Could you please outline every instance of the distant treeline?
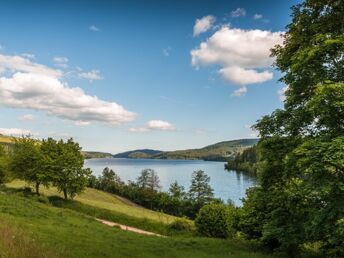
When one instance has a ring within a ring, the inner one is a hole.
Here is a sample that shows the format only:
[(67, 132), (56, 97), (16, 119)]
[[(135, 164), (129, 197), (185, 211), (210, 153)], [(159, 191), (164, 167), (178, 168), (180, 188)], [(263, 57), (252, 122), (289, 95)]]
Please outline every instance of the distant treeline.
[(251, 175), (256, 175), (257, 169), (257, 149), (256, 145), (246, 149), (241, 153), (236, 154), (232, 159), (228, 160), (227, 164), (225, 164), (225, 169), (228, 170), (234, 170), (248, 173)]

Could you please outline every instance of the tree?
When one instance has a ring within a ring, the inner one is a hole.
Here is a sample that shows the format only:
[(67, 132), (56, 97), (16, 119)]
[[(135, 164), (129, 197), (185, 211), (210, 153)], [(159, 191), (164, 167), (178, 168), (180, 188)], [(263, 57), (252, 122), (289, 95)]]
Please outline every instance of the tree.
[(232, 217), (230, 215), (229, 210), (225, 205), (221, 204), (207, 204), (200, 209), (195, 220), (195, 224), (199, 233), (205, 236), (212, 237), (222, 238), (226, 238), (230, 235), (231, 227), (230, 229), (231, 221)]
[(147, 187), (152, 191), (157, 191), (161, 188), (160, 184), (160, 180), (157, 174), (154, 170), (151, 170), (148, 178), (148, 182)]
[(172, 183), (169, 188), (169, 192), (170, 196), (177, 199), (178, 200), (180, 200), (184, 198), (186, 194), (184, 190), (184, 188), (181, 184), (180, 186), (177, 181), (176, 181)]
[(24, 137), (14, 139), (14, 145), (11, 158), (11, 168), (17, 177), (30, 183), (35, 183), (35, 191), (39, 196), (39, 189), (41, 184), (48, 185), (51, 178), (49, 173), (44, 169), (43, 164), (43, 160), (44, 158), (41, 152), (40, 145), (38, 141), (33, 139), (28, 136)]
[(41, 144), (46, 144), (45, 153), (47, 157), (47, 163), (52, 174), (52, 180), (53, 184), (57, 187), (58, 191), (63, 192), (64, 198), (67, 199), (69, 195), (72, 198), (83, 191), (88, 183), (88, 179), (91, 174), (91, 169), (83, 169), (84, 159), (79, 144), (70, 139), (65, 142), (61, 140), (57, 142), (51, 138)]
[(210, 180), (210, 176), (206, 175), (204, 171), (200, 170), (196, 171), (194, 171), (192, 175), (191, 185), (189, 191), (189, 195), (191, 199), (195, 202), (198, 207), (200, 207), (207, 203), (208, 203), (213, 199), (214, 193), (213, 195), (213, 190), (209, 184)]
[(99, 188), (105, 191), (118, 193), (119, 189), (123, 184), (123, 183), (118, 175), (111, 169), (107, 167), (103, 169), (102, 176), (101, 176), (98, 178)]
[(137, 178), (137, 185), (142, 188), (146, 188), (151, 190), (152, 191), (156, 191), (161, 188), (160, 183), (159, 177), (153, 169), (145, 169), (141, 171), (141, 175)]
[(283, 45), (277, 46), (272, 50), (272, 56), (276, 57), (275, 66), (284, 74), (280, 80), (288, 86), (283, 109), (279, 109), (259, 120), (255, 127), (260, 132), (261, 140), (257, 146), (258, 158), (258, 179), (260, 186), (250, 190), (244, 204), (241, 222), (242, 230), (252, 238), (257, 238), (271, 248), (280, 248), (295, 257), (304, 244), (316, 243), (325, 256), (343, 256), (344, 248), (338, 236), (338, 229), (344, 216), (343, 163), (343, 155), (344, 115), (344, 19), (343, 21), (344, 6), (341, 0), (307, 0), (292, 8), (292, 22), (287, 26)]
[(140, 176), (137, 178), (136, 183), (138, 187), (142, 188), (146, 188), (148, 186), (149, 178), (151, 170), (152, 169), (144, 169), (143, 171), (142, 169)]

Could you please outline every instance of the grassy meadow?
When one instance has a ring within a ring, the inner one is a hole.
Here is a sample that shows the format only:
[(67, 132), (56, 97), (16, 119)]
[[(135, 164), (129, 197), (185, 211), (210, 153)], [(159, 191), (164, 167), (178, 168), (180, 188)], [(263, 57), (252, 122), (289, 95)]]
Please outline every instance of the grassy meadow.
[[(175, 234), (168, 231), (168, 221), (172, 221), (174, 217), (160, 214), (147, 210), (108, 194), (95, 190), (87, 189), (85, 193), (73, 201), (65, 201), (55, 195), (54, 189), (43, 189), (44, 195), (38, 197), (19, 188), (24, 184), (18, 180), (5, 187), (2, 187), (0, 191), (0, 257), (67, 257), (170, 257), (266, 257), (270, 256), (256, 252), (247, 243), (233, 240), (224, 240), (198, 237), (195, 233), (183, 234)], [(95, 215), (117, 222), (124, 223), (144, 229), (169, 234), (166, 238), (142, 235), (101, 224), (94, 219)], [(103, 209), (104, 203), (108, 203), (109, 209)]]

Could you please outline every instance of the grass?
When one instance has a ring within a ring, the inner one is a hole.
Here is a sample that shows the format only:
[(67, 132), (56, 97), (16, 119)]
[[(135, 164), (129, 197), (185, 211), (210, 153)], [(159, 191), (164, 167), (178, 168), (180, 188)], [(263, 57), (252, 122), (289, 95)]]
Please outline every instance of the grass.
[(12, 143), (13, 141), (12, 137), (3, 135), (0, 135), (0, 143)]
[[(251, 250), (246, 243), (234, 241), (194, 237), (171, 237), (165, 238), (141, 235), (106, 226), (96, 221), (91, 217), (79, 211), (55, 207), (48, 203), (41, 202), (45, 197), (26, 196), (21, 192), (7, 191), (4, 187), (0, 193), (0, 235), (2, 227), (6, 235), (19, 235), (23, 238), (19, 240), (20, 245), (15, 245), (7, 238), (0, 237), (0, 256), (7, 257), (71, 257), (76, 258), (81, 257), (85, 258), (90, 257), (94, 258), (101, 257), (182, 257), (239, 257), (262, 258), (268, 256)], [(27, 253), (35, 254), (35, 256), (22, 255), (21, 251), (16, 249), (28, 250)], [(30, 245), (32, 250), (27, 249)]]
[[(105, 209), (126, 215), (131, 217), (150, 220), (161, 223), (168, 224), (174, 221), (176, 217), (161, 213), (152, 211), (148, 209), (139, 206), (121, 197), (91, 188), (87, 188), (83, 193), (75, 198), (75, 200), (84, 204), (98, 208)], [(62, 194), (58, 193), (57, 189), (54, 187), (47, 188), (45, 187), (41, 187), (41, 191), (44, 195), (48, 196), (58, 196), (62, 197)], [(22, 188), (28, 185), (23, 181), (19, 180), (15, 180), (7, 184), (8, 187), (15, 188)]]

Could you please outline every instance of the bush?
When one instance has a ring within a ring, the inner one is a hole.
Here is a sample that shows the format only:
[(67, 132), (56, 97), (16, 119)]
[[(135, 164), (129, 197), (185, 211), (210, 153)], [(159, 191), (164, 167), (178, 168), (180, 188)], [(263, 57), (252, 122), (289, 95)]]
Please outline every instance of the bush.
[(179, 231), (192, 231), (193, 229), (193, 225), (191, 221), (185, 218), (179, 218), (175, 220), (169, 225), (170, 229), (176, 230)]
[(205, 236), (212, 237), (222, 238), (226, 238), (233, 234), (232, 224), (233, 224), (232, 220), (234, 217), (233, 212), (236, 208), (233, 206), (227, 206), (223, 204), (209, 204), (202, 207), (196, 217), (195, 224), (199, 233)]

